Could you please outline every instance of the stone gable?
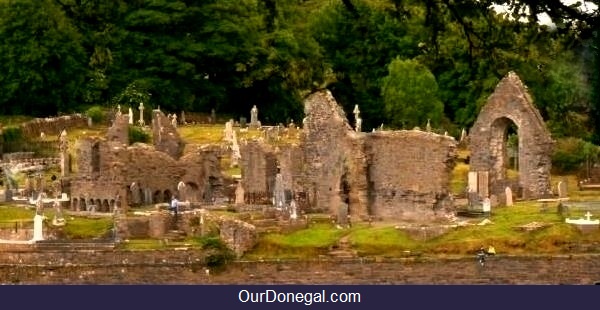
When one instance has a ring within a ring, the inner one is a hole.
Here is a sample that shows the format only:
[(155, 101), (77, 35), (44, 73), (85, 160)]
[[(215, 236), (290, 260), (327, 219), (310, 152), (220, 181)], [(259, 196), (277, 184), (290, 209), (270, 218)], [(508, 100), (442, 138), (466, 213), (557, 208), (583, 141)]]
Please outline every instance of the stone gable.
[(513, 192), (522, 192), (523, 198), (539, 198), (550, 194), (550, 180), (551, 158), (553, 142), (542, 118), (535, 106), (525, 86), (514, 72), (510, 72), (498, 85), (479, 114), (477, 119), (469, 133), (469, 148), (471, 152), (470, 170), (482, 174), (486, 174), (487, 182), (480, 182), (483, 188), (477, 188), (481, 196), (496, 195), (503, 203), (505, 199), (504, 191), (507, 183), (507, 169), (506, 140), (508, 127), (514, 124), (518, 129), (519, 146), (518, 150), (519, 158), (518, 162), (519, 172), (518, 188), (513, 188)]

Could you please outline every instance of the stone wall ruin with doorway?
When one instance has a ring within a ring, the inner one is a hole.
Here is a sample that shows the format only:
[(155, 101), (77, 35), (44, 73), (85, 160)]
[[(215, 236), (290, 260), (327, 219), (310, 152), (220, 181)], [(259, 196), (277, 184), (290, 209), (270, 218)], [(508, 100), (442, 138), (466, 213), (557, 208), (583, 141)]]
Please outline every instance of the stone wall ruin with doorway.
[(481, 198), (489, 196), (492, 200), (502, 204), (506, 202), (505, 191), (506, 187), (512, 185), (507, 176), (508, 157), (507, 152), (507, 131), (511, 125), (516, 126), (518, 135), (518, 188), (511, 188), (513, 193), (520, 193), (523, 198), (527, 199), (544, 197), (551, 194), (550, 183), (551, 158), (553, 143), (549, 132), (539, 112), (535, 107), (526, 87), (514, 72), (510, 72), (507, 76), (502, 79), (479, 114), (477, 119), (469, 133), (469, 148), (471, 153), (470, 164), (470, 170), (473, 176), (473, 186), (469, 189)]
[[(90, 206), (101, 212), (110, 212), (115, 207), (134, 206), (168, 202), (174, 194), (179, 200), (193, 203), (211, 201), (221, 185), (222, 177), (220, 169), (220, 149), (207, 146), (189, 151), (181, 157), (174, 158), (171, 154), (144, 143), (127, 144), (122, 133), (127, 132), (128, 122), (118, 120), (112, 123), (114, 128), (109, 129), (109, 138), (86, 138), (78, 141), (77, 152), (77, 173), (69, 178), (71, 186), (71, 209), (81, 211), (90, 210)], [(153, 115), (163, 118), (162, 112), (155, 110)], [(169, 123), (163, 122), (162, 127), (173, 126)], [(167, 145), (175, 145), (179, 149), (178, 141)], [(152, 122), (156, 125), (161, 124), (157, 121)], [(162, 129), (164, 133), (171, 131)], [(154, 131), (161, 130), (156, 127)]]
[(449, 190), (450, 176), (456, 155), (456, 141), (451, 137), (417, 130), (381, 131), (370, 133), (356, 132), (349, 124), (343, 111), (329, 91), (324, 90), (312, 94), (305, 99), (305, 116), (300, 145), (287, 148), (276, 148), (259, 141), (250, 142), (242, 148), (242, 171), (246, 192), (270, 190), (268, 180), (273, 178), (276, 172), (267, 167), (279, 167), (287, 189), (304, 202), (303, 211), (328, 213), (340, 223), (346, 223), (348, 218), (363, 219), (373, 218), (427, 222), (439, 217), (444, 217), (453, 211)]

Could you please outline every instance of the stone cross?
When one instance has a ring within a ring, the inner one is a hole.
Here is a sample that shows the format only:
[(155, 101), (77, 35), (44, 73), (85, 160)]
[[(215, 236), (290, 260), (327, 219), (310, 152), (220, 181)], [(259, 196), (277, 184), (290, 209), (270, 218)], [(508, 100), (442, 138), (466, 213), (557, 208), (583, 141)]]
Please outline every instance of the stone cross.
[(353, 110), (353, 113), (355, 117), (355, 130), (356, 132), (360, 132), (361, 130), (362, 119), (360, 117), (360, 112), (358, 104), (356, 104)]
[(174, 128), (177, 128), (177, 115), (174, 113), (172, 116), (172, 118), (171, 123)]
[(140, 126), (144, 126), (145, 124), (143, 115), (144, 107), (143, 102), (140, 102), (140, 104), (138, 108), (140, 112), (140, 116), (139, 121), (138, 120)]
[(59, 139), (60, 161), (61, 172), (61, 176), (67, 176), (69, 168), (69, 156), (67, 152), (68, 150), (68, 142), (67, 133), (66, 129), (63, 129), (60, 135)]
[(592, 214), (588, 211), (587, 211), (585, 215), (587, 221), (590, 221), (591, 219)]

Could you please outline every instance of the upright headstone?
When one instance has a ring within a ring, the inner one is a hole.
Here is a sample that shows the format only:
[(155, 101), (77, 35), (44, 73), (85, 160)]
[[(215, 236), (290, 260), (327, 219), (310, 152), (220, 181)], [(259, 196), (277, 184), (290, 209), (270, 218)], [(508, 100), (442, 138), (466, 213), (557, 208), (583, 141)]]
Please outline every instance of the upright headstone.
[(240, 128), (246, 128), (247, 124), (247, 120), (246, 117), (241, 117), (239, 118)]
[(177, 116), (176, 113), (173, 113), (171, 117), (171, 125), (175, 128), (177, 128), (177, 124), (178, 124), (177, 120)]
[(68, 141), (66, 129), (63, 129), (60, 135), (59, 139), (60, 161), (61, 172), (61, 176), (67, 176), (69, 172), (69, 166), (70, 166), (69, 162), (68, 145)]
[(557, 186), (558, 188), (558, 194), (559, 198), (564, 198), (568, 197), (567, 187), (567, 183), (563, 181), (559, 181)]
[(478, 180), (477, 175), (479, 174), (475, 171), (469, 171), (468, 174), (468, 189), (467, 189), (469, 193), (476, 193), (478, 188)]
[(360, 117), (360, 112), (358, 104), (356, 104), (353, 110), (353, 113), (355, 117), (355, 131), (360, 133), (362, 124), (362, 120)]
[(508, 206), (512, 206), (513, 204), (513, 197), (512, 190), (511, 188), (507, 186), (505, 189), (506, 203), (505, 205)]
[(188, 200), (186, 186), (187, 188), (186, 184), (182, 181), (180, 181), (177, 186), (178, 196), (179, 196), (181, 201), (186, 201)]
[(250, 111), (251, 112), (250, 125), (249, 125), (251, 129), (255, 129), (260, 127), (258, 117), (258, 110), (256, 106), (255, 104)]
[(143, 102), (140, 102), (138, 109), (140, 113), (140, 117), (138, 122), (140, 126), (145, 126), (144, 118), (143, 115), (144, 107)]
[(489, 172), (487, 171), (479, 171), (478, 174), (478, 192), (481, 198), (482, 197), (489, 197), (490, 193), (489, 192)]
[(491, 201), (489, 197), (487, 197), (483, 199), (482, 207), (482, 211), (485, 213), (490, 213), (491, 209)]
[(278, 209), (283, 209), (285, 206), (285, 196), (283, 180), (282, 174), (278, 171), (276, 175), (273, 193), (273, 202), (274, 206)]
[(244, 204), (244, 198), (245, 192), (241, 183), (241, 182), (238, 181), (237, 184), (235, 191), (235, 204), (238, 205)]
[(224, 140), (230, 142), (234, 141), (233, 140), (233, 120), (231, 120), (225, 123), (224, 136)]
[(461, 135), (459, 141), (459, 143), (461, 143), (465, 142), (467, 136), (466, 131), (464, 128), (461, 131)]
[(293, 197), (290, 203), (290, 219), (292, 220), (296, 220), (297, 218), (297, 206), (296, 202), (294, 198)]
[(133, 125), (134, 121), (133, 120), (134, 118), (132, 109), (130, 106), (129, 110), (128, 119), (128, 123), (131, 125)]
[(216, 112), (214, 108), (212, 109), (211, 110), (211, 115), (210, 117), (211, 123), (216, 123), (217, 119), (216, 121)]
[(181, 112), (180, 120), (181, 124), (185, 125), (186, 123), (185, 113), (186, 112), (182, 111)]
[(232, 167), (236, 167), (239, 165), (239, 161), (241, 158), (241, 154), (239, 145), (237, 139), (236, 133), (234, 130), (232, 133), (232, 144), (231, 151), (232, 149), (231, 158), (231, 162), (230, 166)]
[(429, 120), (428, 118), (426, 126), (426, 130), (427, 132), (431, 132), (432, 130), (430, 122), (430, 118)]

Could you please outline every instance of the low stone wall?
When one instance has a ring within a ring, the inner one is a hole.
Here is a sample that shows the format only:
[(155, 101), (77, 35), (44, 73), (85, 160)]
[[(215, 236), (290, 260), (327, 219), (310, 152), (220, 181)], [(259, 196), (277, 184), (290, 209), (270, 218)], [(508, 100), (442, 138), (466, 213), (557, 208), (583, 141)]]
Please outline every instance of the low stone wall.
[(479, 266), (474, 257), (435, 259), (431, 258), (324, 260), (317, 261), (235, 262), (222, 269), (209, 268), (204, 264), (205, 254), (199, 251), (95, 251), (70, 253), (58, 252), (0, 252), (0, 283), (42, 284), (323, 284), (434, 284), (438, 285), (453, 284), (593, 284), (600, 280), (600, 254), (517, 257), (513, 256), (498, 256), (489, 258), (485, 267)]
[(42, 132), (47, 135), (58, 135), (62, 130), (77, 127), (88, 127), (88, 121), (87, 117), (81, 114), (72, 114), (74, 115), (69, 115), (51, 118), (37, 118), (31, 121), (22, 124), (21, 129), (24, 136), (31, 137), (39, 137)]

